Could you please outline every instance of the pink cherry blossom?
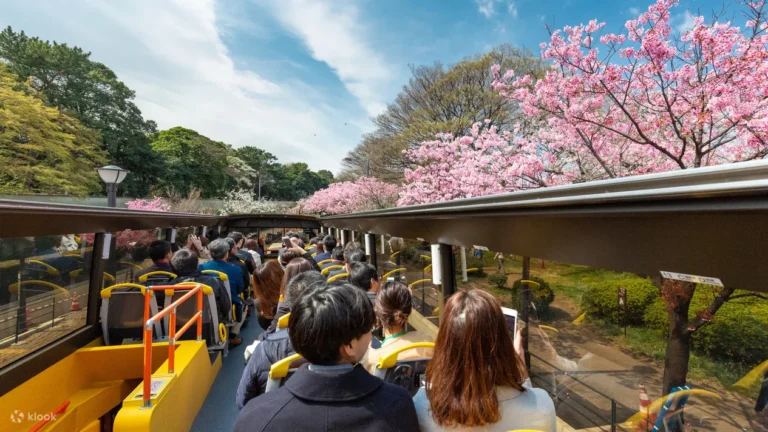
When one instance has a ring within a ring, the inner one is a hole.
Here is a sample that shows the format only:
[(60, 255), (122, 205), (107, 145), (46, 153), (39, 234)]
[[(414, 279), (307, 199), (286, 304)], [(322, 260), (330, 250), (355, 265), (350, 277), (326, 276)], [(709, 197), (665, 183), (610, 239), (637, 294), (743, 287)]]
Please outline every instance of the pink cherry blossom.
[(398, 186), (386, 183), (371, 177), (361, 177), (352, 182), (346, 182), (332, 183), (328, 188), (317, 191), (311, 196), (298, 202), (293, 211), (299, 213), (332, 214), (351, 213), (385, 208), (395, 206), (399, 190)]

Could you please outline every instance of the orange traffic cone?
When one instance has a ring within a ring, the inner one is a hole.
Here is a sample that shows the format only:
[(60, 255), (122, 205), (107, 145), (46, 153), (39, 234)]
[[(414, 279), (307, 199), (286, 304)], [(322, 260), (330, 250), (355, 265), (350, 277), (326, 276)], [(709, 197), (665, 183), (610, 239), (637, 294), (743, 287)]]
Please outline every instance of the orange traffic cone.
[(656, 421), (657, 415), (648, 411), (651, 404), (651, 400), (647, 394), (646, 389), (644, 383), (639, 383), (639, 402), (640, 410), (643, 414), (643, 419), (637, 426), (638, 429), (643, 430), (650, 430), (654, 425)]
[(78, 296), (72, 296), (72, 300), (70, 308), (70, 311), (77, 311), (81, 310), (78, 299)]
[(24, 323), (26, 329), (30, 329), (33, 325), (31, 317), (32, 311), (28, 306), (25, 310), (25, 319)]

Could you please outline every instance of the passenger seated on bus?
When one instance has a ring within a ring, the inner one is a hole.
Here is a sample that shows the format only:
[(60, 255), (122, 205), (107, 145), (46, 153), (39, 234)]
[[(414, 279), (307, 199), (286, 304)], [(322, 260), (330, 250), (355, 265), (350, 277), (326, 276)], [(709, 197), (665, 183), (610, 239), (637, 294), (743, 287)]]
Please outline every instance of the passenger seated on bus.
[[(370, 373), (374, 374), (379, 358), (386, 356), (398, 349), (413, 343), (422, 342), (433, 342), (433, 338), (428, 334), (415, 330), (409, 330), (407, 322), (412, 310), (412, 296), (410, 288), (401, 282), (389, 281), (381, 287), (375, 299), (374, 310), (376, 317), (376, 326), (381, 329), (384, 337), (381, 343), (381, 347), (377, 349), (370, 348), (361, 362)], [(409, 359), (431, 357), (434, 350), (427, 348), (410, 349), (399, 355), (399, 359)]]
[(245, 262), (247, 270), (247, 274), (250, 275), (256, 270), (257, 265), (252, 256), (248, 251), (249, 250), (244, 249), (246, 240), (242, 233), (237, 231), (229, 233), (229, 237), (235, 241), (235, 245), (236, 251), (235, 256), (240, 260)]
[(380, 280), (376, 268), (371, 264), (360, 262), (352, 263), (349, 275), (349, 283), (361, 289), (366, 293), (372, 304), (373, 304), (380, 287)]
[(318, 250), (317, 245), (321, 240), (319, 237), (313, 237), (309, 239), (309, 244), (310, 246), (307, 250), (308, 253), (313, 254), (317, 253)]
[(189, 250), (198, 256), (199, 260), (205, 260), (202, 262), (206, 262), (211, 259), (207, 246), (210, 243), (206, 237), (199, 237), (193, 234), (189, 235), (186, 243), (185, 248)]
[(412, 401), (407, 391), (370, 375), (359, 363), (370, 345), (374, 316), (370, 303), (362, 291), (343, 285), (317, 284), (306, 291), (294, 302), (288, 331), (292, 347), (310, 363), (298, 368), (283, 387), (250, 400), (240, 412), (234, 428), (235, 432), (256, 431), (312, 430), (317, 431), (345, 430), (366, 431), (418, 431), (418, 422)]
[[(230, 342), (230, 346), (236, 346), (242, 343), (242, 338), (239, 336), (241, 324), (243, 321), (243, 306), (242, 301), (239, 296), (245, 288), (243, 281), (242, 272), (240, 267), (231, 264), (226, 261), (232, 248), (226, 239), (216, 239), (209, 244), (209, 251), (213, 260), (199, 266), (200, 270), (215, 270), (227, 274), (230, 285), (230, 290), (232, 302), (235, 308), (235, 316), (236, 324), (231, 327)], [(232, 239), (228, 240), (233, 242)]]
[(322, 270), (329, 266), (334, 265), (344, 265), (344, 249), (338, 246), (332, 250), (331, 255), (330, 261), (320, 267)]
[(303, 243), (297, 238), (291, 238), (291, 247), (281, 249), (278, 260), (284, 269), (293, 260), (300, 257), (309, 261), (313, 266), (316, 271), (321, 271), (321, 270), (316, 261), (314, 261), (310, 253), (306, 252), (304, 249)]
[(337, 245), (336, 239), (333, 236), (329, 235), (324, 237), (323, 242), (323, 247), (322, 251), (318, 250), (318, 251), (313, 260), (318, 263), (331, 258), (331, 252)]
[(485, 291), (477, 289), (469, 291), (461, 290), (451, 296), (445, 305), (435, 345), (435, 351), (426, 371), (426, 387), (419, 390), (414, 398), (421, 431), (506, 431), (518, 429), (528, 429), (550, 432), (556, 432), (556, 417), (554, 404), (545, 390), (532, 388), (525, 368), (520, 340), (513, 342), (498, 300)]
[(151, 266), (135, 272), (134, 277), (137, 280), (143, 275), (147, 273), (158, 271), (170, 272), (173, 273), (170, 263), (170, 260), (172, 256), (171, 245), (170, 241), (160, 240), (151, 242), (148, 248), (149, 256), (153, 263)]
[(250, 276), (251, 274), (248, 270), (247, 265), (242, 262), (237, 256), (238, 250), (235, 242), (233, 238), (229, 237), (224, 239), (230, 247), (226, 260), (226, 262), (230, 264), (238, 267), (241, 271), (241, 277), (243, 289), (240, 293), (248, 293), (248, 288), (251, 284), (251, 280)]
[[(210, 286), (213, 290), (216, 303), (218, 320), (219, 323), (226, 323), (228, 314), (231, 309), (231, 303), (229, 295), (226, 293), (224, 284), (217, 278), (203, 274), (199, 269), (198, 258), (193, 252), (185, 248), (175, 252), (171, 259), (171, 264), (178, 277), (170, 281), (169, 284), (173, 285), (184, 282), (196, 282)], [(163, 291), (155, 291), (155, 295), (161, 300), (160, 295)]]
[(366, 263), (367, 259), (365, 251), (361, 249), (349, 249), (344, 251), (345, 268), (345, 272), (350, 273), (352, 264), (357, 263)]
[[(251, 399), (264, 393), (268, 381), (270, 368), (272, 364), (295, 353), (290, 343), (287, 329), (281, 329), (266, 336), (256, 347), (246, 366), (237, 389), (236, 400), (237, 405), (240, 410)], [(321, 274), (315, 271), (309, 271), (298, 275), (291, 280), (286, 290), (286, 301), (290, 302), (292, 298), (296, 299), (306, 290), (313, 285), (325, 283), (325, 279)]]
[(294, 260), (286, 267), (281, 286), (280, 295), (282, 295), (284, 299), (278, 306), (276, 313), (271, 323), (265, 332), (260, 335), (260, 339), (263, 339), (267, 335), (277, 330), (277, 323), (280, 318), (291, 311), (291, 302), (285, 296), (285, 292), (289, 282), (297, 275), (306, 272), (317, 271), (316, 264), (312, 261), (302, 258), (298, 258)]
[(263, 261), (262, 259), (263, 249), (260, 255), (259, 251), (260, 245), (258, 239), (252, 238), (246, 240), (243, 250), (247, 251), (251, 256), (257, 268), (261, 265)]
[(34, 238), (34, 249), (31, 255), (31, 259), (40, 261), (54, 268), (58, 273), (57, 277), (48, 273), (47, 269), (37, 264), (33, 263), (28, 264), (27, 269), (35, 272), (34, 278), (54, 279), (67, 285), (70, 280), (70, 272), (79, 268), (79, 262), (75, 258), (62, 255), (58, 252), (61, 245), (61, 236), (40, 236)]
[(259, 312), (258, 322), (261, 327), (266, 330), (269, 326), (275, 316), (279, 300), (284, 271), (280, 265), (274, 261), (269, 261), (256, 269), (253, 274), (254, 290), (254, 309)]

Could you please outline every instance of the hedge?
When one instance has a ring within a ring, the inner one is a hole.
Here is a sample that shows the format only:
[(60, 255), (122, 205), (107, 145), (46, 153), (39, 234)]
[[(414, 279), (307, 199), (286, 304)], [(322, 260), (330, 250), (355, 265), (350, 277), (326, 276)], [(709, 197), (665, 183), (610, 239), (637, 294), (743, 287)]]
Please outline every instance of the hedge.
[[(531, 300), (535, 307), (539, 318), (542, 319), (548, 319), (551, 315), (551, 311), (550, 304), (554, 301), (555, 295), (549, 284), (544, 280), (538, 277), (534, 276), (530, 280), (537, 282), (540, 286), (533, 285), (529, 285), (531, 292)], [(520, 280), (518, 280), (513, 284), (512, 291), (512, 298), (513, 308), (520, 310), (520, 291), (522, 284)]]
[[(745, 362), (753, 364), (761, 362), (768, 358), (768, 301), (753, 297), (748, 297), (725, 303), (718, 311), (710, 322), (702, 326), (693, 334), (692, 343), (695, 350), (713, 357)], [(659, 298), (645, 312), (645, 322), (647, 326), (660, 330), (665, 334), (668, 330), (668, 319), (665, 303)], [(697, 312), (707, 307), (712, 297), (709, 286), (698, 285), (689, 309), (689, 318), (695, 317)], [(743, 295), (747, 291), (737, 290), (734, 295)]]
[(644, 321), (644, 317), (647, 309), (660, 296), (658, 288), (648, 279), (635, 277), (596, 283), (587, 289), (582, 298), (582, 310), (591, 315), (607, 319), (613, 322), (617, 322), (618, 291), (619, 287), (627, 289), (627, 303), (622, 314), (622, 323), (626, 312), (626, 319), (628, 324), (642, 325)]
[(504, 288), (507, 282), (508, 277), (506, 274), (502, 273), (493, 273), (495, 274), (490, 274), (488, 277), (488, 281), (492, 284), (498, 288)]

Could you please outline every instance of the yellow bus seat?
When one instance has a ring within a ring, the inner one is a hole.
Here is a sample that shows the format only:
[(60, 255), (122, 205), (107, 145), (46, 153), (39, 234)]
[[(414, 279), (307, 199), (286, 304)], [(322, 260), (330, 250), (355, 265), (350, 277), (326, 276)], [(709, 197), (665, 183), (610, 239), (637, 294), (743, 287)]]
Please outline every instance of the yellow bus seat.
[[(216, 277), (221, 281), (224, 287), (231, 304), (232, 304), (231, 292), (230, 287), (230, 282), (227, 274), (225, 273), (214, 270), (202, 270), (201, 273), (209, 276)], [(231, 309), (227, 315), (227, 326), (233, 326), (235, 319), (235, 306), (234, 303)]]
[(322, 266), (331, 262), (332, 262), (332, 259), (326, 259), (328, 260), (324, 260), (317, 263), (318, 265), (318, 266), (322, 267)]
[(275, 363), (270, 367), (269, 378), (267, 383), (265, 392), (273, 391), (282, 386), (286, 379), (290, 377), (295, 370), (290, 368), (291, 363), (302, 358), (300, 354), (294, 354)]
[(169, 281), (178, 277), (177, 275), (171, 272), (161, 271), (153, 271), (141, 275), (138, 279), (140, 283), (146, 283), (150, 280), (154, 282), (156, 281), (161, 283)]
[[(143, 339), (144, 321), (144, 298), (147, 288), (141, 285), (132, 283), (121, 283), (101, 290), (100, 294), (102, 301), (100, 312), (102, 331), (105, 345), (116, 345), (136, 343), (141, 343)], [(158, 307), (154, 293), (150, 291), (150, 315), (152, 316), (158, 313)], [(162, 326), (157, 321), (154, 325), (154, 335), (156, 339), (162, 338)]]
[[(217, 309), (213, 288), (205, 284), (201, 284), (203, 289), (203, 338), (206, 342), (209, 350), (214, 351), (228, 351), (228, 343), (221, 337)], [(197, 301), (190, 300), (183, 303), (177, 307), (176, 318), (176, 325), (178, 330), (191, 319), (197, 310)], [(164, 307), (169, 307), (171, 303), (185, 294), (188, 289), (197, 285), (197, 282), (191, 281), (176, 284), (177, 289), (166, 289), (165, 294)], [(163, 317), (163, 326), (166, 335), (170, 334), (170, 315)], [(181, 338), (181, 340), (192, 340), (196, 339), (196, 334), (192, 331), (188, 331)], [(190, 287), (185, 289), (182, 287)]]
[(405, 272), (406, 270), (406, 268), (401, 267), (390, 271), (382, 275), (381, 279), (382, 281), (386, 281), (388, 277), (393, 275), (397, 273)]
[(37, 265), (45, 269), (49, 276), (53, 276), (56, 277), (60, 276), (60, 272), (54, 267), (42, 261), (30, 259), (27, 263)]
[[(400, 386), (408, 390), (412, 397), (414, 396), (419, 389), (421, 384), (421, 378), (426, 372), (427, 365), (431, 357), (429, 349), (434, 349), (435, 344), (432, 342), (416, 342), (400, 348), (379, 359), (374, 375), (380, 378), (386, 382)], [(421, 349), (424, 356), (415, 358), (401, 359), (399, 358), (402, 353), (414, 349)]]

